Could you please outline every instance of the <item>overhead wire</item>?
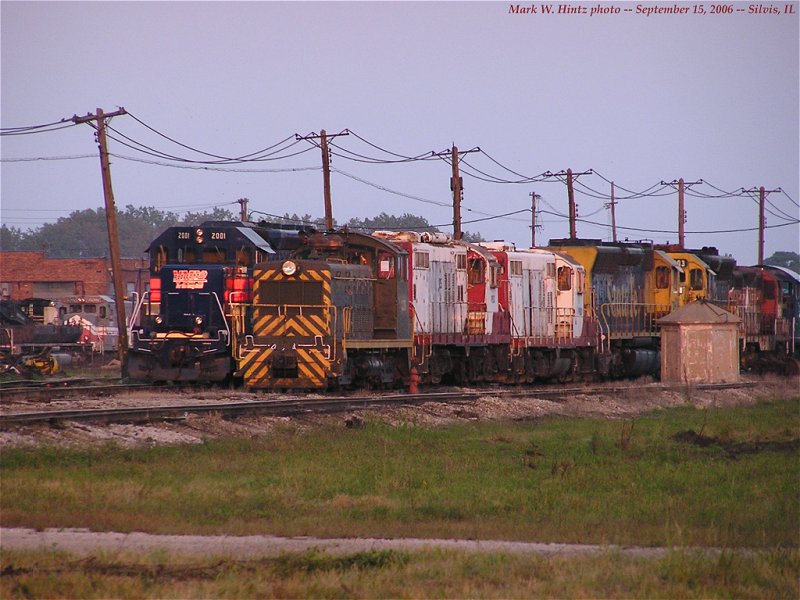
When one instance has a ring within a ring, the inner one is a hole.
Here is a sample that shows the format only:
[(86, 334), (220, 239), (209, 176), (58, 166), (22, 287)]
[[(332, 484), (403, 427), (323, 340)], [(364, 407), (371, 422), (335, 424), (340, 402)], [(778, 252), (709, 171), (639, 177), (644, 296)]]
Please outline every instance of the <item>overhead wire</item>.
[[(740, 232), (757, 231), (759, 227), (745, 228), (723, 230), (693, 231), (685, 231), (684, 234), (696, 234), (700, 235), (709, 234), (736, 233)], [(628, 227), (617, 225), (617, 229), (641, 232), (653, 233), (676, 234), (679, 232), (672, 230), (663, 230), (639, 228)], [(607, 223), (599, 223), (581, 218), (576, 218), (576, 221), (583, 222), (593, 225), (608, 227)], [(765, 228), (777, 228), (800, 223), (800, 220), (793, 223), (785, 223), (769, 226)], [(543, 213), (561, 217), (568, 218), (564, 215), (554, 212), (542, 210)]]
[(223, 172), (246, 173), (278, 173), (291, 172), (314, 171), (322, 171), (322, 166), (316, 166), (285, 168), (241, 168), (227, 167), (199, 164), (177, 164), (167, 163), (159, 161), (133, 157), (114, 153), (109, 153), (110, 156), (124, 160), (172, 168)]
[(272, 145), (258, 151), (233, 158), (206, 152), (193, 147), (178, 141), (147, 124), (130, 112), (126, 112), (129, 116), (146, 128), (171, 142), (184, 148), (203, 155), (227, 161), (239, 161), (247, 159), (272, 149), (290, 140), (293, 136), (288, 136), (282, 140)]
[(63, 129), (74, 127), (75, 123), (67, 123), (59, 126), (55, 126), (47, 128), (35, 128), (19, 130), (3, 130), (0, 135), (4, 137), (8, 136), (29, 135), (33, 134), (46, 133)]

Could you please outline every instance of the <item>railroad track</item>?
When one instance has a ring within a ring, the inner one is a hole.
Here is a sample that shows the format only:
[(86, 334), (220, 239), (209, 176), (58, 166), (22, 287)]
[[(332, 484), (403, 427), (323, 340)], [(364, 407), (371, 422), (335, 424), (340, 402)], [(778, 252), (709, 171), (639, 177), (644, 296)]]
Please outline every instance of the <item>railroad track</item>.
[(23, 398), (30, 401), (45, 400), (68, 397), (82, 394), (109, 395), (124, 391), (140, 389), (154, 389), (159, 386), (147, 383), (124, 383), (117, 379), (113, 382), (98, 382), (83, 378), (85, 379), (65, 380), (54, 382), (43, 381), (39, 382), (25, 382), (25, 384), (0, 385), (0, 399), (7, 401)]
[[(189, 404), (185, 403), (143, 407), (124, 407), (56, 410), (29, 412), (0, 413), (0, 430), (29, 425), (69, 422), (133, 423), (186, 419), (189, 415), (218, 414), (230, 418), (242, 416), (288, 416), (307, 413), (325, 413), (344, 412), (379, 406), (419, 404), (430, 402), (470, 402), (484, 396), (547, 398), (554, 401), (569, 396), (593, 394), (614, 394), (632, 390), (641, 390), (645, 387), (657, 391), (683, 388), (679, 386), (661, 384), (617, 386), (575, 387), (561, 387), (553, 386), (519, 389), (485, 389), (473, 391), (452, 391), (415, 394), (380, 394), (364, 396), (337, 396), (306, 398), (300, 397), (232, 402)], [(757, 384), (742, 382), (733, 384), (693, 384), (692, 389), (713, 390), (751, 387)]]

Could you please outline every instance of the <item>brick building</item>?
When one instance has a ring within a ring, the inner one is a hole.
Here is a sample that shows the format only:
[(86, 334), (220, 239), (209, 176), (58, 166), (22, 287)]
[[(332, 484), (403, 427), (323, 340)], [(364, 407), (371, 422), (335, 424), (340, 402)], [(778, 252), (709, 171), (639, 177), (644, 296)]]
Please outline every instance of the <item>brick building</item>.
[[(19, 300), (30, 298), (54, 298), (77, 295), (114, 295), (112, 278), (111, 259), (106, 257), (96, 258), (48, 258), (44, 252), (0, 251), (0, 294), (4, 297)], [(128, 296), (135, 292), (142, 294), (148, 283), (148, 265), (146, 259), (122, 258), (123, 286)]]

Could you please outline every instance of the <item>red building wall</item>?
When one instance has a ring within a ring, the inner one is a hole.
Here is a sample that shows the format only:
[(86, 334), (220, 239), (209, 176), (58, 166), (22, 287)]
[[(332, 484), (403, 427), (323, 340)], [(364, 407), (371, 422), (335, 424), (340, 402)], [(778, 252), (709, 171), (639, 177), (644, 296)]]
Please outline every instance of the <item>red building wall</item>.
[[(0, 295), (16, 300), (34, 297), (57, 297), (67, 295), (106, 295), (113, 296), (113, 286), (110, 258), (48, 258), (44, 252), (0, 252)], [(148, 280), (146, 259), (122, 258), (123, 286), (128, 294), (131, 290), (142, 293)], [(47, 290), (51, 290), (52, 294), (47, 296)]]

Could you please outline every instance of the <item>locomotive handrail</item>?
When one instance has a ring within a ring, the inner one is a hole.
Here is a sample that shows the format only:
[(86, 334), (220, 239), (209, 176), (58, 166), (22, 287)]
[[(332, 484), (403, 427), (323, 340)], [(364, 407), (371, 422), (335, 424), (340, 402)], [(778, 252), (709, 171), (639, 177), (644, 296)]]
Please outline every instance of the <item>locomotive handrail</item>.
[(145, 291), (142, 295), (136, 304), (133, 312), (131, 316), (130, 322), (127, 327), (128, 333), (128, 343), (129, 347), (133, 347), (133, 335), (134, 323), (136, 323), (140, 311), (147, 297), (148, 299), (150, 295), (150, 291)]
[[(294, 308), (298, 310), (298, 316), (303, 316), (303, 309), (320, 309), (325, 316), (327, 326), (331, 336), (333, 351), (332, 357), (325, 357), (333, 362), (337, 361), (337, 344), (338, 338), (336, 329), (338, 324), (338, 306), (331, 304), (320, 304), (316, 305), (306, 304), (288, 304), (284, 303), (280, 304), (270, 303), (253, 303), (245, 306), (256, 308), (271, 308), (275, 309), (275, 316), (285, 319), (287, 315), (287, 309)], [(256, 344), (253, 336), (245, 336), (253, 338), (253, 347), (265, 347), (269, 344)]]
[[(427, 334), (423, 332), (419, 336), (422, 342), (421, 349), (421, 356), (419, 366), (423, 366), (425, 358), (430, 358), (433, 353), (432, 334)], [(421, 326), (417, 312), (414, 307), (413, 303), (409, 302), (410, 311), (413, 315), (412, 323), (412, 335), (411, 339), (413, 340), (417, 339), (417, 336), (415, 324), (419, 324)], [(430, 337), (429, 350), (430, 350), (427, 355), (425, 351), (425, 341), (426, 337)], [(413, 355), (417, 357), (416, 346), (417, 345), (412, 343), (412, 347)]]
[(601, 334), (605, 336), (606, 350), (610, 350), (610, 340), (619, 339), (631, 337), (655, 337), (660, 335), (660, 328), (656, 322), (657, 319), (668, 314), (672, 308), (668, 305), (644, 303), (611, 302), (600, 305), (600, 315), (603, 320), (600, 324)]
[[(226, 314), (216, 292), (211, 293), (215, 300), (225, 326), (225, 347), (231, 346), (232, 340), (231, 331)], [(134, 340), (141, 341), (151, 341), (158, 338), (154, 336), (146, 337), (140, 336), (138, 331), (139, 326), (130, 325), (127, 327), (128, 333), (129, 347), (133, 349)], [(148, 291), (143, 294), (132, 315), (132, 317), (137, 317), (139, 312), (150, 292)], [(221, 341), (222, 337), (221, 335), (222, 329), (217, 329), (217, 338), (207, 338), (215, 342)], [(194, 339), (195, 334), (191, 333), (185, 333), (184, 337), (188, 339)], [(135, 323), (135, 318), (130, 321)], [(176, 333), (172, 331), (172, 336)]]
[(225, 325), (226, 335), (226, 347), (230, 346), (232, 342), (231, 337), (231, 332), (225, 312), (218, 296), (217, 292), (211, 292), (216, 301), (219, 309), (220, 314)]

